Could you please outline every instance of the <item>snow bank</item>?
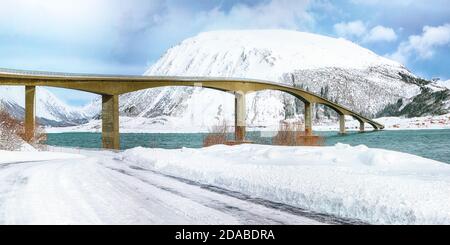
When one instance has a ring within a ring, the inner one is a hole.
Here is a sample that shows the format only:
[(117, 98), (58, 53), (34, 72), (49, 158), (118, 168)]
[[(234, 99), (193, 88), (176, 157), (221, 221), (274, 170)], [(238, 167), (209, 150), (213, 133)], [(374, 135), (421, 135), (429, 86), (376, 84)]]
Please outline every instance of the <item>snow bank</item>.
[(121, 158), (137, 164), (141, 167), (184, 178), (220, 187), (318, 212), (336, 215), (341, 217), (357, 219), (376, 224), (450, 224), (450, 165), (408, 154), (378, 149), (370, 149), (365, 146), (352, 147), (348, 145), (339, 144), (333, 147), (280, 147), (256, 145), (226, 146), (217, 146), (201, 149), (183, 149), (173, 150), (136, 148), (121, 153)]
[(52, 160), (58, 160), (73, 159), (84, 158), (84, 156), (76, 154), (61, 153), (47, 152), (42, 152), (34, 151), (26, 146), (22, 146), (28, 151), (24, 152), (20, 152), (6, 151), (0, 150), (0, 164), (7, 164), (25, 162), (34, 162)]
[(28, 143), (27, 142), (23, 142), (20, 148), (20, 151), (23, 152), (37, 152), (38, 150)]

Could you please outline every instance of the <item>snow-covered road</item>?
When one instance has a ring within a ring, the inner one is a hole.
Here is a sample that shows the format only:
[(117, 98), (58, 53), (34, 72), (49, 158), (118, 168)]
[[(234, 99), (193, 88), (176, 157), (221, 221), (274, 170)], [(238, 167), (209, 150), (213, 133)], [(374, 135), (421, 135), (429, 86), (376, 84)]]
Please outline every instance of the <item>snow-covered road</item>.
[[(0, 161), (0, 224), (311, 224), (332, 223), (337, 221), (325, 216), (311, 214), (289, 206), (281, 205), (258, 199), (251, 199), (239, 193), (235, 193), (159, 174), (116, 159), (114, 153), (104, 152), (86, 152), (80, 156), (58, 156), (56, 152), (54, 157), (45, 157), (44, 160), (32, 161), (25, 159), (8, 163)], [(33, 159), (40, 159), (36, 155)]]

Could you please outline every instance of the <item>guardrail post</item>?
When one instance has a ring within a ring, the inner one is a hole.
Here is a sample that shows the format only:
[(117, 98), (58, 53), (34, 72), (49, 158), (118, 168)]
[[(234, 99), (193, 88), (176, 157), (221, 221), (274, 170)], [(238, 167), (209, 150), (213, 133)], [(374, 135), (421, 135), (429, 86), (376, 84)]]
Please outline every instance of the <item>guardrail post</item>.
[(36, 87), (34, 86), (26, 86), (25, 89), (25, 121), (24, 125), (25, 129), (25, 140), (29, 142), (30, 141), (34, 138), (35, 132), (36, 121), (35, 120), (35, 115)]
[(102, 142), (103, 148), (107, 149), (120, 150), (119, 120), (119, 95), (102, 95)]

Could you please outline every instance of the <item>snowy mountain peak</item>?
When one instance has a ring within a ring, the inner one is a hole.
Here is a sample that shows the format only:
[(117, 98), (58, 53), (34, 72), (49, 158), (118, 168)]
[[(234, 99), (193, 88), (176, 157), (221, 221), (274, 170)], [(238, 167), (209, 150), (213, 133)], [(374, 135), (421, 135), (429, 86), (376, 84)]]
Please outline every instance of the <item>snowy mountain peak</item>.
[[(266, 79), (270, 78), (277, 79), (280, 73), (300, 69), (315, 69), (331, 67), (349, 69), (363, 69), (373, 66), (387, 66), (400, 70), (406, 70), (401, 64), (377, 55), (371, 51), (344, 39), (339, 39), (310, 33), (284, 30), (243, 30), (239, 31), (216, 31), (202, 33), (192, 38), (187, 39), (167, 52), (146, 74), (151, 75), (157, 74), (186, 75), (208, 75), (207, 73), (224, 76), (241, 76)], [(210, 62), (205, 66), (204, 61)], [(164, 70), (158, 69), (164, 66)]]
[[(205, 76), (261, 79), (281, 83), (306, 89), (368, 116), (374, 116), (387, 105), (402, 99), (408, 100), (420, 93), (420, 86), (413, 81), (417, 78), (399, 63), (377, 55), (371, 51), (349, 41), (303, 32), (280, 30), (243, 30), (239, 31), (220, 31), (206, 32), (185, 40), (169, 50), (144, 74), (158, 76)], [(184, 127), (188, 125), (202, 129), (218, 120), (233, 122), (234, 104), (232, 95), (206, 89), (179, 88), (167, 87), (128, 94), (121, 97), (121, 115), (152, 118), (156, 124), (170, 125), (175, 128)], [(254, 126), (278, 125), (280, 120), (303, 117), (303, 106), (291, 96), (278, 91), (263, 91), (247, 95), (247, 125)], [(333, 116), (333, 112), (319, 106), (315, 110), (317, 120), (323, 120)]]

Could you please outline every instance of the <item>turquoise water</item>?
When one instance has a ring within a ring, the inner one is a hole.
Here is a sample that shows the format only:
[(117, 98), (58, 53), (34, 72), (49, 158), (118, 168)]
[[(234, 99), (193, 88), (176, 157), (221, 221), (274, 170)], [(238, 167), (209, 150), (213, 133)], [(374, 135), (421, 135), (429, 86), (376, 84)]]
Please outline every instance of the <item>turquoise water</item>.
[[(334, 145), (338, 142), (353, 145), (358, 145), (363, 144), (369, 147), (399, 151), (409, 153), (444, 162), (450, 163), (450, 130), (403, 130), (399, 131), (384, 131), (361, 133), (350, 133), (346, 135), (339, 135), (334, 132), (315, 132), (319, 135), (324, 136), (326, 145)], [(184, 134), (153, 134), (121, 134), (121, 149), (127, 149), (137, 147), (137, 146), (173, 149), (184, 147), (193, 148), (201, 148), (205, 134), (200, 133)], [(101, 148), (101, 133), (61, 133), (59, 134), (49, 134), (47, 144), (55, 146), (92, 148)], [(249, 132), (246, 138), (259, 144), (271, 144), (271, 139), (266, 137), (262, 137), (260, 132)]]

